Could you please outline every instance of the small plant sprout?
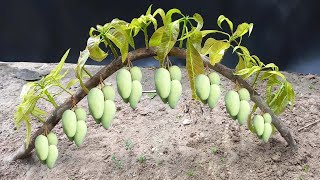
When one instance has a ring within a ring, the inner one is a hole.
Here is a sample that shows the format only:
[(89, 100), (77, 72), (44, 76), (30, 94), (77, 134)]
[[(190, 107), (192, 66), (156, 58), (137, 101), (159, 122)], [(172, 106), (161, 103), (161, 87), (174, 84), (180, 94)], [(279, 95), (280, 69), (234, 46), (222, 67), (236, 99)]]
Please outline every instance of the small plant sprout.
[(140, 155), (137, 159), (138, 162), (141, 163), (141, 164), (146, 162), (146, 158), (145, 155)]
[(129, 139), (128, 138), (125, 142), (125, 149), (131, 151), (132, 150), (134, 145), (132, 141)]

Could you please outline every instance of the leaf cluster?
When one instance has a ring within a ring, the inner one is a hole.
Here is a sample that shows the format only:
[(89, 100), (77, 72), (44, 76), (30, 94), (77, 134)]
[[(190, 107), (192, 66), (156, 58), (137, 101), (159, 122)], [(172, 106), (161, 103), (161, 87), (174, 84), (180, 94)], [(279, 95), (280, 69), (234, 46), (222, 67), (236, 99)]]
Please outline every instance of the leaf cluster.
[[(61, 83), (61, 79), (67, 76), (68, 70), (63, 73), (61, 73), (64, 64), (69, 52), (69, 49), (61, 59), (58, 65), (46, 76), (37, 82), (30, 82), (24, 85), (20, 94), (22, 101), (17, 107), (14, 115), (15, 119), (15, 123), (17, 127), (20, 127), (21, 123), (24, 122), (26, 126), (26, 145), (28, 146), (30, 141), (31, 133), (31, 118), (34, 117), (40, 121), (44, 123), (45, 122), (44, 118), (47, 114), (46, 112), (37, 107), (37, 104), (40, 99), (42, 99), (52, 104), (56, 109), (58, 106), (54, 98), (59, 95), (63, 92), (68, 92), (66, 93), (72, 94), (68, 89), (77, 82), (77, 80), (73, 80), (68, 83), (65, 88)], [(61, 90), (56, 93), (49, 93), (49, 89), (53, 87), (57, 87)]]

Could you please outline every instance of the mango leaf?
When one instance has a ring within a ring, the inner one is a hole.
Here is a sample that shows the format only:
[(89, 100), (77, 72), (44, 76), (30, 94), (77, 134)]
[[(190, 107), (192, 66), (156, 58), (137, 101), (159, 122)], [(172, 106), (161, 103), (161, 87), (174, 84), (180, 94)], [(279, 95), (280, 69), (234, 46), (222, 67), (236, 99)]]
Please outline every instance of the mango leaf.
[(277, 67), (274, 63), (270, 63), (266, 65), (265, 64), (264, 69), (266, 68), (270, 68), (275, 71), (278, 71), (279, 70), (278, 65)]
[[(193, 15), (193, 19), (197, 22), (197, 27), (195, 28), (191, 28), (193, 29), (184, 36), (177, 40), (181, 41), (190, 37), (195, 33), (199, 33), (197, 32), (200, 31), (202, 29), (203, 25), (203, 19), (201, 15), (196, 13)], [(201, 36), (202, 34), (204, 32), (201, 32)], [(185, 28), (187, 28), (186, 26)], [(204, 37), (203, 35), (202, 37)]]
[(217, 25), (222, 29), (221, 25), (223, 21), (226, 21), (228, 24), (231, 31), (232, 33), (233, 31), (233, 23), (227, 18), (223, 15), (220, 15), (217, 20)]
[(246, 79), (256, 72), (261, 70), (261, 67), (257, 66), (253, 66), (249, 68), (242, 69), (234, 73), (234, 75), (238, 75), (244, 77), (242, 78)]
[(270, 108), (271, 108), (276, 115), (278, 115), (284, 111), (288, 103), (288, 96), (285, 85), (283, 83), (275, 95), (274, 99), (269, 103)]
[(90, 58), (96, 61), (100, 62), (106, 58), (108, 54), (103, 51), (99, 46), (100, 42), (101, 42), (100, 37), (96, 36), (94, 37), (89, 37), (87, 41), (87, 49), (89, 50), (90, 54)]
[(171, 9), (166, 13), (165, 18), (165, 22), (163, 22), (165, 27), (167, 25), (171, 23), (172, 23), (172, 15), (176, 13), (181, 14), (182, 14), (180, 10), (175, 8), (174, 8), (172, 9)]
[(205, 43), (202, 49), (201, 50), (201, 54), (206, 55), (208, 55), (209, 53), (210, 63), (211, 65), (215, 65), (215, 63), (219, 63), (223, 57), (223, 56), (225, 52), (230, 46), (230, 44), (229, 43), (217, 40), (216, 40), (213, 38), (208, 38)]
[[(121, 36), (123, 36), (127, 39), (126, 40), (132, 48), (135, 48), (133, 36), (131, 34), (131, 30), (129, 26), (129, 23), (125, 22), (125, 24), (123, 23), (115, 23), (110, 25), (110, 27), (114, 28), (115, 30), (119, 32), (119, 33), (118, 37), (121, 33)], [(109, 30), (109, 31), (113, 32), (114, 31)]]
[(251, 112), (248, 117), (247, 122), (249, 130), (253, 133), (255, 133), (254, 126), (253, 128), (252, 120), (253, 118), (252, 117), (257, 108), (257, 106), (255, 103), (254, 105)]
[(66, 89), (70, 88), (71, 87), (78, 82), (79, 82), (79, 79), (73, 79), (69, 81), (66, 87)]
[(52, 70), (48, 76), (51, 76), (55, 77), (59, 75), (62, 69), (66, 59), (69, 53), (70, 49), (68, 49), (65, 53), (56, 67)]
[(192, 44), (193, 44), (192, 40), (190, 37), (187, 41), (186, 60), (186, 67), (188, 72), (191, 90), (192, 90), (192, 98), (197, 99), (199, 99), (196, 94), (195, 91), (195, 80), (196, 76), (200, 74), (204, 74), (204, 64), (201, 58), (201, 56), (200, 54)]
[(239, 61), (238, 59), (238, 63), (235, 68), (236, 72), (240, 71), (241, 70), (246, 68), (246, 64), (243, 58), (241, 57), (243, 56), (238, 55)]
[(159, 8), (153, 13), (153, 17), (154, 17), (159, 14), (161, 17), (164, 25), (167, 25), (165, 24), (166, 20), (166, 15), (163, 9)]
[(146, 15), (150, 15), (151, 13), (152, 3), (148, 8), (146, 14)]
[(156, 49), (157, 56), (155, 58), (159, 60), (160, 61), (160, 65), (162, 66), (165, 58), (173, 47), (177, 40), (179, 33), (179, 21), (175, 21), (165, 26), (161, 27), (157, 29), (151, 37), (149, 42), (149, 46), (151, 47), (155, 47)]
[(128, 54), (129, 44), (128, 38), (127, 40), (126, 35), (115, 29), (110, 29), (108, 33), (105, 34), (105, 37), (109, 39), (120, 49), (122, 60), (122, 62), (126, 62), (125, 61)]
[(201, 15), (197, 13), (196, 12), (193, 16), (194, 20), (197, 22), (197, 26), (196, 29), (200, 31), (202, 29), (204, 21), (203, 23), (203, 19)]
[(253, 23), (247, 24), (249, 23), (243, 23), (239, 25), (238, 26), (236, 30), (232, 36), (233, 40), (234, 39), (241, 37), (247, 33), (249, 34), (249, 37), (251, 33), (253, 28)]
[(88, 49), (83, 50), (85, 51), (81, 51), (78, 59), (77, 65), (75, 69), (75, 73), (77, 78), (79, 79), (80, 85), (84, 91), (88, 93), (89, 91), (86, 87), (83, 81), (83, 68), (86, 62), (89, 57), (90, 53)]
[(288, 96), (288, 101), (290, 102), (291, 106), (291, 111), (292, 109), (294, 104), (295, 98), (295, 93), (291, 84), (292, 83), (286, 82), (286, 92)]
[(31, 88), (35, 88), (33, 87), (37, 84), (34, 82), (29, 82), (23, 86), (20, 94), (20, 98), (22, 98), (28, 93)]

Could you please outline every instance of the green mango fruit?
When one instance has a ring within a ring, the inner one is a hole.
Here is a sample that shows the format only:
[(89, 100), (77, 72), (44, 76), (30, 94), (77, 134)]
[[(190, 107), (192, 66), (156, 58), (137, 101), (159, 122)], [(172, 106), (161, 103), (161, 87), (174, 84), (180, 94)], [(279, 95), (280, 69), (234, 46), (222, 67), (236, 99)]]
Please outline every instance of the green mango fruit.
[(76, 115), (72, 110), (67, 110), (63, 113), (62, 118), (62, 124), (64, 133), (69, 137), (73, 137), (75, 135), (76, 131), (76, 126), (77, 122)]
[(110, 100), (114, 101), (115, 99), (115, 92), (112, 86), (107, 85), (103, 87), (102, 90), (102, 91), (104, 95), (104, 100)]
[(74, 139), (75, 144), (79, 147), (80, 147), (80, 146), (83, 142), (87, 133), (87, 126), (85, 121), (78, 121), (77, 124), (77, 130), (75, 136), (73, 137)]
[(261, 136), (263, 134), (264, 130), (264, 123), (265, 125), (263, 117), (260, 115), (256, 115), (253, 120), (253, 126), (258, 136)]
[(215, 107), (220, 97), (221, 93), (221, 91), (219, 85), (215, 84), (211, 84), (213, 85), (210, 85), (210, 91), (209, 96), (207, 102), (208, 100), (208, 104), (211, 109)]
[(47, 136), (49, 146), (50, 145), (56, 145), (57, 147), (58, 141), (56, 134), (55, 134), (52, 132), (50, 132)]
[(50, 145), (49, 147), (48, 156), (46, 160), (47, 167), (50, 169), (52, 169), (53, 168), (58, 157), (58, 151), (57, 146), (53, 145)]
[(80, 107), (78, 107), (75, 111), (76, 116), (77, 120), (78, 121), (83, 120), (81, 121), (86, 121), (87, 117), (87, 113), (86, 113), (85, 109), (84, 109)]
[(140, 82), (141, 82), (142, 78), (142, 73), (139, 67), (135, 66), (131, 68), (130, 71), (132, 79), (132, 81), (136, 80)]
[(43, 135), (39, 135), (35, 140), (35, 145), (36, 153), (39, 159), (43, 161), (44, 160), (46, 160), (48, 155), (49, 145), (47, 137)]
[(237, 113), (237, 118), (240, 125), (243, 125), (247, 120), (249, 116), (251, 109), (250, 111), (250, 106), (249, 102), (245, 100), (241, 100), (240, 103), (240, 107), (238, 115)]
[(103, 113), (104, 105), (104, 96), (102, 91), (98, 88), (92, 88), (89, 92), (87, 97), (89, 110), (90, 114), (92, 115), (94, 119), (100, 119)]
[(104, 106), (105, 109), (104, 110), (103, 117), (102, 115), (101, 121), (104, 128), (107, 129), (109, 128), (112, 122), (114, 117), (115, 117), (116, 109), (115, 103), (114, 102), (110, 100), (106, 100)]
[(265, 123), (264, 126), (263, 134), (262, 135), (262, 139), (265, 143), (268, 142), (269, 139), (272, 133), (272, 127), (270, 123)]
[(211, 85), (214, 84), (219, 85), (220, 83), (220, 76), (217, 74), (219, 73), (213, 72), (209, 74), (209, 77), (208, 75)]
[(117, 89), (120, 96), (124, 99), (130, 98), (129, 97), (131, 92), (132, 84), (132, 80), (131, 73), (127, 70), (123, 68), (119, 70), (116, 76)]
[(169, 94), (170, 94), (171, 84), (171, 79), (170, 74), (168, 70), (164, 68), (160, 68), (156, 70), (154, 78), (156, 90), (158, 95), (160, 96), (160, 98), (164, 99), (168, 98)]
[(266, 123), (270, 123), (271, 125), (272, 121), (272, 118), (270, 114), (268, 113), (264, 113), (263, 116), (265, 124)]
[(168, 97), (168, 102), (170, 107), (173, 109), (176, 107), (179, 100), (181, 96), (182, 92), (182, 86), (179, 80), (172, 80), (171, 83), (171, 88), (170, 93)]
[(131, 93), (129, 99), (130, 104), (131, 108), (135, 109), (142, 96), (142, 86), (140, 82), (141, 81), (135, 80), (132, 83), (132, 88)]
[(206, 101), (208, 99), (210, 92), (210, 82), (209, 78), (205, 75), (204, 74), (201, 74), (197, 75), (197, 76), (195, 80), (195, 87), (197, 96), (201, 99), (199, 100)]
[(171, 79), (172, 80), (176, 80), (181, 81), (181, 79), (182, 77), (180, 68), (178, 66), (174, 65), (174, 66), (169, 67), (169, 71)]
[(245, 88), (241, 88), (238, 92), (240, 99), (241, 100), (251, 101), (250, 100), (250, 95), (249, 91)]
[(230, 115), (231, 116), (237, 116), (238, 112), (239, 114), (240, 105), (240, 101), (238, 93), (235, 91), (231, 90), (227, 92), (225, 96), (225, 103), (227, 111)]

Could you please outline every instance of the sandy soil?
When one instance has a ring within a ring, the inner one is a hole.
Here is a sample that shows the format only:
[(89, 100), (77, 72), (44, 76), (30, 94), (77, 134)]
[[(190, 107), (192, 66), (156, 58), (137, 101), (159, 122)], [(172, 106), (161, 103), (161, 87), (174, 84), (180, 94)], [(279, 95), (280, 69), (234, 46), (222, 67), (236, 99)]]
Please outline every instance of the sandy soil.
[[(5, 158), (21, 145), (25, 134), (24, 125), (17, 131), (13, 121), (13, 114), (20, 101), (19, 96), (22, 87), (26, 82), (14, 76), (19, 69), (26, 68), (36, 70), (40, 73), (47, 73), (54, 66), (46, 64), (18, 63), (0, 63), (0, 105), (1, 109), (0, 118), (1, 125), (0, 134), (0, 179), (278, 179), (320, 179), (320, 123), (311, 126), (300, 131), (299, 129), (320, 119), (320, 77), (312, 75), (294, 74), (285, 73), (296, 91), (296, 103), (292, 111), (288, 110), (280, 116), (292, 131), (299, 145), (298, 151), (294, 152), (287, 148), (284, 140), (277, 132), (268, 143), (263, 143), (253, 134), (248, 131), (247, 126), (240, 126), (227, 115), (222, 98), (217, 106), (212, 110), (191, 100), (189, 85), (185, 69), (183, 69), (184, 76), (182, 81), (184, 92), (177, 108), (172, 110), (168, 105), (163, 104), (158, 96), (153, 97), (149, 94), (144, 94), (136, 110), (132, 110), (129, 105), (122, 102), (118, 94), (116, 99), (117, 113), (111, 128), (107, 130), (96, 124), (90, 115), (88, 119), (88, 133), (83, 145), (79, 148), (67, 139), (60, 124), (53, 129), (59, 139), (58, 147), (59, 155), (55, 168), (51, 170), (40, 163), (34, 153), (28, 158), (14, 162), (7, 162)], [(143, 90), (154, 90), (152, 68), (143, 68)], [(222, 77), (223, 96), (227, 90), (234, 87), (233, 83)], [(59, 103), (63, 102), (69, 96), (65, 94), (57, 98)], [(41, 103), (42, 108), (49, 111), (53, 108), (45, 103)], [(114, 74), (105, 81), (115, 84)], [(187, 119), (192, 120), (191, 124), (183, 126), (183, 121)], [(95, 72), (100, 68), (96, 66), (90, 66), (90, 71)], [(85, 99), (80, 102), (80, 106), (88, 107)], [(34, 123), (34, 130), (42, 123)], [(73, 73), (69, 73), (67, 80), (73, 77)], [(66, 67), (74, 67), (69, 63)], [(77, 91), (74, 87), (71, 91)]]

